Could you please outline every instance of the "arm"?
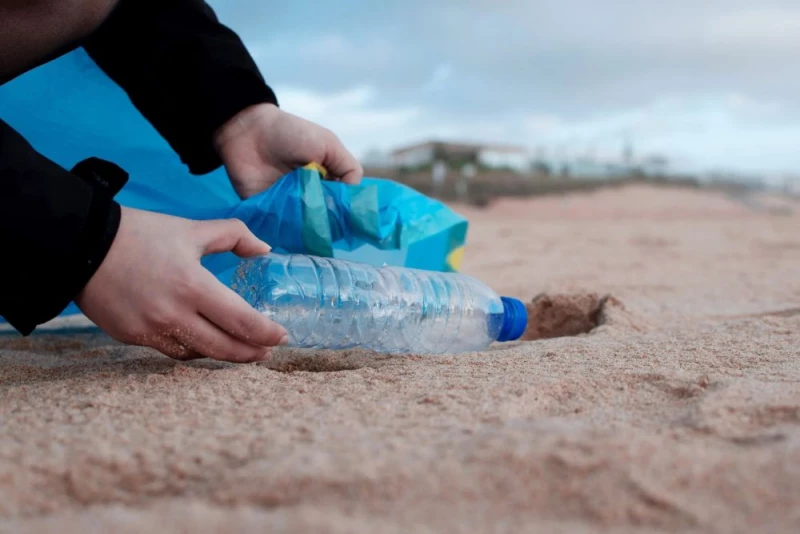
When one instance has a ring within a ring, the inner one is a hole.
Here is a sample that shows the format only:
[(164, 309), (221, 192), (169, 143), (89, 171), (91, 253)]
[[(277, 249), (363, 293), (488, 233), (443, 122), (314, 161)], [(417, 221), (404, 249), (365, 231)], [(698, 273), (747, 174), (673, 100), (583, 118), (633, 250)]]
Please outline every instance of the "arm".
[(4, 281), (0, 295), (0, 314), (20, 332), (27, 335), (38, 325), (58, 315), (89, 280), (103, 260), (111, 245), (119, 225), (121, 208), (112, 198), (127, 179), (127, 175), (115, 165), (95, 159), (85, 161), (69, 172), (35, 151), (24, 138), (0, 119), (0, 241), (3, 245), (3, 259), (0, 263), (0, 280)]
[(223, 163), (213, 145), (214, 132), (240, 111), (257, 104), (277, 104), (277, 99), (262, 77), (257, 67), (237, 35), (219, 22), (211, 8), (201, 0), (121, 0), (109, 17), (83, 44), (86, 51), (107, 74), (126, 91), (134, 104), (168, 142), (194, 174), (205, 174)]
[(280, 110), (274, 93), (266, 84), (253, 60), (236, 34), (219, 22), (210, 7), (203, 0), (121, 0), (110, 16), (84, 44), (85, 49), (104, 71), (127, 92), (134, 104), (168, 142), (193, 174), (205, 174), (224, 164), (232, 185), (243, 199), (267, 189), (283, 175), (312, 161), (326, 168), (331, 178), (358, 184), (363, 174), (361, 165), (331, 131)]
[[(286, 331), (259, 313), (207, 271), (199, 262), (203, 255), (231, 251), (241, 256), (264, 254), (270, 250), (239, 221), (194, 221), (121, 207), (112, 198), (128, 178), (126, 173), (116, 165), (93, 158), (80, 163), (69, 172), (39, 154), (16, 132), (0, 120), (0, 241), (4, 246), (0, 270), (0, 314), (22, 334), (29, 334), (40, 324), (55, 317), (73, 300), (92, 322), (118, 341), (153, 347), (175, 358), (209, 357), (231, 361), (254, 361), (267, 357), (271, 346), (285, 342)], [(130, 0), (120, 7), (87, 46), (197, 174), (219, 165), (211, 143), (218, 123), (228, 120), (243, 106), (251, 108), (272, 107), (270, 93), (234, 39), (218, 26), (204, 30), (209, 15), (205, 9), (180, 15), (180, 9), (204, 5), (197, 2), (170, 2), (166, 7), (147, 0)], [(132, 30), (119, 17), (151, 27), (147, 36)], [(141, 39), (139, 50), (133, 53), (124, 46), (127, 37), (134, 46)], [(205, 12), (206, 19), (192, 18)]]

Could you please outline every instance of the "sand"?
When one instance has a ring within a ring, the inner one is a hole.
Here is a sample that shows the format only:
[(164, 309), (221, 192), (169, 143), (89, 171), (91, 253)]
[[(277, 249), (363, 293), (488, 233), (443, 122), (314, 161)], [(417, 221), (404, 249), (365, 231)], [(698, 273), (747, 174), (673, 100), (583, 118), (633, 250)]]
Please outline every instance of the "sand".
[(479, 355), (394, 357), (358, 352), (310, 354), (285, 349), (269, 363), (237, 366), (209, 361), (177, 363), (146, 349), (120, 346), (97, 334), (0, 337), (0, 531), (19, 532), (573, 532), (798, 532), (800, 518), (800, 203), (762, 197), (745, 199), (694, 190), (629, 187), (621, 190), (530, 200), (502, 200), (484, 210), (458, 206), (473, 223), (464, 268), (506, 294), (526, 299), (536, 322), (523, 341), (495, 347)]

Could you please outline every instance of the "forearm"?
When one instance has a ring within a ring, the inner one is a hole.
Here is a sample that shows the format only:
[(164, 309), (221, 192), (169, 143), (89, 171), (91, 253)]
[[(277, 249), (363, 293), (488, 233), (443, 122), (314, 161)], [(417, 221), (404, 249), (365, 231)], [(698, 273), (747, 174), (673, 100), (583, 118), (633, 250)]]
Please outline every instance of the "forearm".
[(237, 35), (219, 22), (210, 7), (201, 0), (122, 0), (108, 19), (84, 44), (85, 49), (104, 71), (126, 91), (134, 104), (176, 151), (192, 173), (201, 174), (212, 171), (222, 163), (213, 145), (213, 133), (238, 112), (252, 105), (266, 102), (277, 103), (276, 97), (263, 79), (255, 63)]
[(35, 151), (20, 135), (0, 119), (0, 241), (3, 245), (3, 259), (0, 263), (0, 314), (21, 333), (28, 334), (38, 325), (57, 316), (81, 290), (103, 260), (115, 236), (119, 223), (120, 209), (113, 196), (128, 177), (123, 170), (110, 164), (96, 160), (83, 163), (73, 172), (69, 172)]
[(0, 0), (0, 84), (1, 84), (78, 46), (80, 41), (100, 25), (114, 7), (116, 0)]

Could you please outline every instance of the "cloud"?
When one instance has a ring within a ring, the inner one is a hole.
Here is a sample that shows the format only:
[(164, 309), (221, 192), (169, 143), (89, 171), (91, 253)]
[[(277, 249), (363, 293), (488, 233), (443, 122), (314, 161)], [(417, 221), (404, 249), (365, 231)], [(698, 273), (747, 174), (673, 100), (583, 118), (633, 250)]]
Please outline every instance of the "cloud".
[(675, 169), (691, 171), (719, 166), (735, 153), (740, 169), (750, 171), (763, 170), (776, 171), (800, 165), (800, 157), (794, 147), (800, 136), (800, 125), (792, 123), (763, 123), (764, 119), (780, 118), (780, 107), (773, 102), (757, 100), (746, 95), (734, 93), (713, 98), (663, 98), (641, 107), (612, 110), (578, 119), (553, 114), (509, 113), (486, 117), (479, 115), (443, 113), (435, 108), (377, 106), (377, 90), (370, 86), (355, 86), (344, 91), (328, 93), (317, 92), (301, 87), (278, 87), (283, 109), (332, 129), (357, 156), (363, 157), (372, 149), (386, 151), (400, 146), (437, 138), (457, 141), (511, 143), (525, 146), (533, 152), (543, 149), (547, 154), (576, 155), (590, 153), (609, 158), (618, 157), (626, 143), (632, 142), (638, 155), (659, 154), (668, 156)]
[(689, 164), (772, 169), (800, 167), (794, 146), (800, 123), (800, 70), (793, 69), (800, 44), (800, 5), (794, 0), (671, 0), (563, 0), (559, 2), (460, 0), (384, 2), (345, 0), (338, 4), (308, 0), (267, 5), (257, 0), (211, 1), (222, 21), (240, 33), (282, 102), (299, 114), (332, 128), (359, 153), (371, 146), (387, 147), (437, 136), (548, 146), (575, 144), (576, 151), (590, 144), (614, 152), (629, 135), (641, 150), (661, 151)]
[(432, 92), (444, 89), (447, 83), (453, 77), (453, 70), (451, 66), (447, 64), (440, 64), (436, 66), (430, 79), (425, 85), (423, 91)]
[(422, 113), (420, 109), (412, 107), (382, 108), (374, 106), (375, 88), (368, 86), (357, 86), (347, 90), (326, 94), (300, 87), (280, 87), (275, 88), (279, 95), (282, 109), (333, 130), (356, 154), (363, 154), (378, 138), (390, 143), (397, 138), (396, 132), (407, 132)]
[(800, 6), (778, 6), (760, 5), (758, 6), (723, 14), (713, 20), (707, 29), (709, 38), (721, 43), (728, 47), (750, 50), (768, 49), (787, 50), (800, 46)]

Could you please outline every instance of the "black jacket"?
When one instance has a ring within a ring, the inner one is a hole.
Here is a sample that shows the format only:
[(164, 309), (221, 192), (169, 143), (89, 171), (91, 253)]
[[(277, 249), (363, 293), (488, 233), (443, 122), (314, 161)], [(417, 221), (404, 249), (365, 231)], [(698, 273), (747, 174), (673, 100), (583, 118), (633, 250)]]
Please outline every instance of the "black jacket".
[[(87, 41), (80, 43), (102, 70), (125, 90), (135, 106), (151, 122), (194, 174), (206, 174), (222, 164), (212, 145), (212, 133), (237, 112), (255, 103), (278, 103), (237, 35), (219, 22), (210, 7), (201, 0), (122, 0), (104, 23)], [(127, 179), (127, 173), (112, 163), (92, 158), (67, 171), (37, 152), (14, 130), (0, 119), (0, 244), (0, 315), (22, 334), (29, 335), (37, 326), (57, 316), (81, 290), (104, 259), (117, 232), (121, 207), (112, 199)]]

